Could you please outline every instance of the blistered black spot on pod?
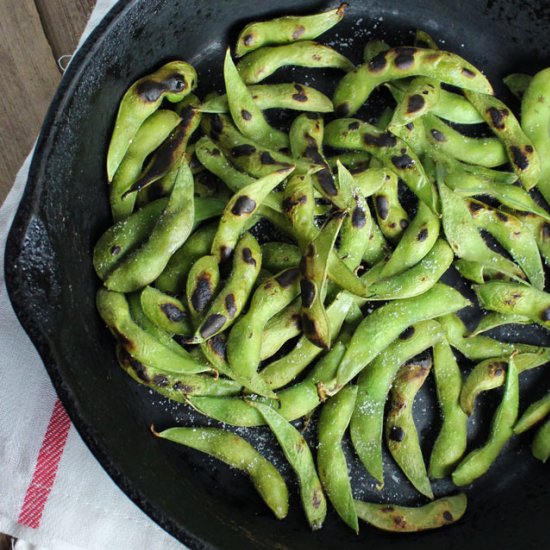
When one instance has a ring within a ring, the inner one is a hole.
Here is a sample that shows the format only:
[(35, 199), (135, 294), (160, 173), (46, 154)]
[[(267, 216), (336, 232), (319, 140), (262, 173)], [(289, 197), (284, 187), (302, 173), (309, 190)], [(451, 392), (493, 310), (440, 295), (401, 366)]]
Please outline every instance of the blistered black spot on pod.
[(363, 134), (363, 140), (366, 145), (380, 147), (388, 147), (390, 148), (396, 146), (397, 140), (395, 136), (388, 132), (385, 132), (378, 135), (375, 135), (367, 133)]
[(377, 213), (379, 217), (383, 220), (387, 219), (389, 215), (389, 202), (386, 196), (380, 195), (375, 197), (375, 204)]
[(320, 348), (325, 349), (325, 344), (318, 332), (315, 321), (308, 316), (308, 315), (303, 313), (301, 318), (303, 331), (306, 335), (309, 341), (315, 345)]
[(242, 109), (241, 111), (241, 115), (244, 120), (249, 121), (252, 119), (252, 116), (250, 112), (245, 109)]
[(498, 377), (504, 374), (507, 366), (507, 363), (502, 361), (495, 361), (497, 362), (492, 362), (489, 367), (489, 375), (492, 377)]
[(187, 84), (183, 76), (177, 73), (174, 73), (166, 78), (163, 83), (167, 91), (174, 93), (178, 93), (187, 88)]
[(391, 160), (395, 167), (401, 170), (410, 169), (414, 167), (415, 163), (413, 159), (407, 154), (401, 155), (392, 157)]
[(220, 249), (220, 258), (222, 262), (228, 260), (231, 255), (233, 251), (233, 248), (223, 245)]
[(310, 243), (307, 247), (305, 252), (305, 256), (311, 258), (313, 258), (315, 255), (315, 249), (314, 245)]
[(422, 96), (418, 94), (413, 94), (415, 95), (410, 96), (408, 100), (407, 107), (407, 113), (411, 114), (417, 112), (423, 108), (425, 104), (425, 100)]
[(350, 130), (355, 130), (359, 129), (360, 125), (359, 121), (356, 121), (349, 123), (348, 128)]
[(316, 289), (314, 284), (310, 280), (306, 279), (302, 279), (300, 282), (302, 305), (307, 308), (310, 308), (315, 298), (316, 293)]
[(231, 150), (232, 157), (249, 156), (256, 152), (256, 148), (252, 145), (248, 144), (244, 144), (233, 147)]
[(331, 196), (336, 196), (338, 191), (335, 185), (334, 178), (329, 168), (324, 168), (316, 173), (315, 175), (321, 187), (325, 193)]
[(305, 31), (305, 27), (302, 25), (298, 25), (293, 31), (292, 36), (293, 40), (297, 40), (303, 35)]
[(114, 331), (117, 339), (120, 343), (125, 349), (130, 351), (135, 348), (135, 343), (130, 339), (119, 331), (115, 329)]
[(117, 255), (121, 252), (121, 247), (117, 245), (115, 245), (111, 247), (110, 252), (112, 256), (116, 256)]
[(180, 322), (184, 320), (186, 316), (184, 311), (183, 311), (175, 305), (171, 303), (165, 303), (160, 305), (160, 308), (164, 315), (172, 322)]
[(506, 222), (510, 221), (509, 220), (508, 216), (504, 213), (502, 212), (497, 210), (496, 212), (496, 216), (502, 221), (506, 223)]
[(462, 72), (463, 75), (469, 78), (474, 78), (476, 75), (476, 73), (468, 68), (464, 67), (463, 67), (461, 72)]
[(237, 311), (236, 303), (234, 294), (230, 292), (225, 298), (225, 304), (226, 310), (230, 319), (232, 319), (235, 315)]
[(393, 441), (400, 442), (404, 439), (405, 435), (404, 431), (401, 427), (397, 426), (392, 426), (389, 432), (389, 439)]
[(295, 267), (296, 268), (291, 268), (284, 271), (275, 277), (280, 286), (284, 288), (287, 288), (294, 284), (298, 278), (300, 274), (299, 268)]
[(255, 211), (256, 207), (256, 202), (249, 197), (245, 196), (240, 196), (236, 201), (231, 210), (231, 213), (236, 216), (238, 216), (250, 214)]
[(252, 34), (248, 34), (243, 37), (243, 44), (246, 46), (251, 46), (254, 40), (254, 35)]
[(144, 101), (149, 103), (153, 103), (157, 101), (166, 90), (164, 84), (150, 80), (146, 80), (137, 85), (136, 92), (140, 98)]
[(414, 53), (405, 52), (401, 52), (396, 56), (394, 60), (394, 64), (397, 69), (404, 70), (411, 68), (414, 64)]
[(158, 374), (154, 376), (152, 381), (154, 385), (158, 386), (159, 387), (164, 387), (168, 386), (169, 382), (167, 377), (161, 374)]
[(303, 87), (299, 84), (295, 84), (294, 86), (297, 91), (297, 92), (292, 95), (292, 97), (295, 101), (302, 102), (307, 102), (308, 98)]
[(487, 108), (487, 112), (492, 122), (493, 126), (497, 129), (505, 129), (505, 124), (504, 119), (509, 115), (509, 111), (506, 109), (498, 109), (494, 107)]
[(251, 250), (248, 247), (243, 249), (242, 253), (242, 257), (244, 261), (248, 264), (256, 266), (256, 261), (252, 254)]
[(316, 143), (314, 141), (313, 144), (307, 146), (304, 152), (304, 156), (316, 164), (324, 164), (324, 160), (319, 151)]
[(341, 104), (337, 106), (336, 105), (335, 111), (337, 116), (340, 117), (345, 117), (349, 116), (350, 112), (350, 107), (348, 102), (345, 102)]
[(417, 236), (417, 240), (420, 242), (422, 242), (426, 240), (428, 236), (428, 229), (426, 228), (422, 228), (419, 232)]
[(448, 522), (450, 522), (454, 519), (452, 514), (450, 511), (446, 510), (447, 511), (444, 511), (442, 515), (444, 520)]
[(368, 68), (369, 72), (376, 73), (381, 71), (387, 66), (386, 52), (381, 52), (374, 57), (368, 64)]
[(534, 150), (532, 146), (530, 145), (526, 145), (525, 147), (525, 151), (530, 154), (532, 154)]
[(212, 297), (213, 291), (210, 276), (203, 273), (198, 278), (194, 289), (191, 295), (190, 300), (192, 306), (194, 310), (200, 313), (205, 309)]
[(221, 118), (218, 114), (214, 114), (211, 118), (211, 122), (210, 135), (213, 140), (217, 140), (222, 132), (223, 130), (223, 122)]
[(409, 225), (409, 221), (406, 219), (401, 219), (399, 223), (400, 226), (402, 230), (405, 230), (408, 226)]
[(405, 340), (409, 339), (410, 338), (415, 334), (415, 330), (413, 326), (410, 326), (402, 332), (399, 336), (400, 339)]
[(137, 361), (132, 361), (131, 365), (137, 377), (144, 382), (149, 383), (151, 382), (151, 378), (148, 374), (146, 367), (141, 363)]
[(405, 128), (406, 126), (407, 130), (412, 131), (414, 128), (414, 124), (412, 123), (407, 123), (406, 125), (405, 123)]
[(474, 214), (483, 209), (484, 208), (483, 205), (480, 204), (475, 202), (468, 201), (467, 205), (471, 213)]
[(226, 353), (227, 341), (225, 336), (222, 332), (222, 334), (218, 334), (211, 338), (208, 342), (208, 346), (221, 358), (226, 359)]
[(262, 164), (268, 165), (277, 164), (275, 160), (269, 152), (262, 152), (260, 156), (260, 160)]
[(205, 339), (210, 337), (223, 328), (227, 320), (225, 316), (221, 314), (212, 314), (205, 319), (200, 329), (200, 335)]
[(430, 130), (430, 132), (434, 139), (439, 142), (445, 142), (446, 140), (446, 138), (444, 134), (438, 130), (434, 128)]
[(364, 227), (366, 223), (366, 215), (364, 209), (359, 206), (355, 206), (352, 212), (351, 218), (351, 222), (353, 227), (359, 229)]
[(541, 312), (541, 319), (544, 321), (550, 321), (550, 307), (546, 308)]
[(190, 384), (186, 384), (180, 381), (177, 381), (173, 386), (174, 390), (182, 392), (184, 394), (189, 394), (193, 392), (194, 391), (194, 387)]

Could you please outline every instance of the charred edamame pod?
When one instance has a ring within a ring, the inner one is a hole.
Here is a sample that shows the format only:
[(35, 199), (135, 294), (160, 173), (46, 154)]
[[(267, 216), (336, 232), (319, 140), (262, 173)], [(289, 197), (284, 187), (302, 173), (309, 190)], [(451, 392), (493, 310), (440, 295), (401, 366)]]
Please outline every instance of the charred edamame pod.
[(164, 293), (153, 287), (147, 286), (142, 291), (140, 297), (143, 311), (150, 321), (163, 330), (172, 334), (187, 335), (191, 334), (192, 330), (188, 313), (184, 305), (177, 299)]

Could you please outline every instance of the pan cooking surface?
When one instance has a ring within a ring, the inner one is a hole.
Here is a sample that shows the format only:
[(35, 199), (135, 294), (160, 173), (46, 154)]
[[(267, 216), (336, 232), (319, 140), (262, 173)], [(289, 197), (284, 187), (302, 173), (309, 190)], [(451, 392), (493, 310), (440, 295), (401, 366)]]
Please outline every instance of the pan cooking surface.
[[(239, 29), (249, 20), (291, 13), (311, 13), (331, 8), (334, 3), (281, 1), (275, 9), (266, 0), (205, 2), (191, 1), (138, 0), (117, 6), (76, 57), (68, 71), (44, 125), (24, 198), (9, 237), (6, 266), (8, 288), (17, 314), (39, 350), (60, 395), (80, 433), (108, 472), (129, 496), (167, 530), (192, 547), (218, 546), (224, 548), (358, 548), (368, 544), (379, 548), (492, 547), (536, 548), (547, 540), (545, 519), (550, 505), (550, 492), (545, 486), (549, 470), (532, 458), (528, 444), (531, 436), (515, 438), (487, 475), (467, 490), (469, 505), (464, 519), (454, 526), (420, 535), (389, 535), (363, 525), (358, 538), (331, 511), (321, 532), (309, 533), (291, 473), (268, 430), (236, 430), (272, 459), (291, 483), (290, 516), (282, 523), (274, 519), (246, 478), (224, 465), (197, 452), (153, 439), (148, 430), (152, 423), (160, 429), (177, 424), (208, 423), (203, 417), (156, 395), (132, 382), (115, 363), (113, 341), (96, 313), (94, 301), (98, 283), (91, 264), (91, 252), (98, 237), (110, 225), (104, 165), (106, 149), (117, 105), (126, 88), (135, 80), (169, 59), (181, 58), (196, 66), (199, 76), (199, 96), (222, 85), (223, 52), (228, 43), (233, 44)], [(419, 26), (437, 38), (442, 48), (457, 52), (484, 70), (501, 97), (517, 108), (500, 84), (502, 77), (514, 71), (531, 72), (550, 65), (550, 38), (547, 33), (550, 8), (544, 1), (489, 1), (375, 0), (353, 2), (342, 24), (320, 38), (359, 64), (365, 42), (372, 37), (384, 38), (392, 45), (411, 43), (413, 30)], [(423, 502), (387, 456), (385, 460), (386, 484), (382, 496), (348, 447), (356, 498), (394, 501), (405, 504)], [(415, 404), (415, 417), (427, 457), (439, 424), (432, 381), (428, 382)], [(295, 80), (330, 92), (342, 74), (336, 71), (318, 72), (288, 69), (277, 73), (267, 82)], [(472, 446), (485, 440), (500, 393), (495, 392), (481, 400), (482, 414), (471, 422)], [(543, 369), (522, 375), (522, 397), (539, 398), (547, 389), (549, 376)], [(531, 328), (508, 336), (549, 346), (550, 340), (543, 329)], [(449, 481), (434, 482), (434, 492), (439, 496), (454, 490)], [(305, 432), (314, 436), (315, 422)]]

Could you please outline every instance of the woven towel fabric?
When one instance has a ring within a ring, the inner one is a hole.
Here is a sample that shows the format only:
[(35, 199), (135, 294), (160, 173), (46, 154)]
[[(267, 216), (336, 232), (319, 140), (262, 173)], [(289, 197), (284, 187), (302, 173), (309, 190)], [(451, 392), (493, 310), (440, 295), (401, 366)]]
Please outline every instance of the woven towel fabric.
[[(0, 531), (51, 550), (134, 550), (141, 547), (150, 550), (180, 550), (184, 547), (159, 527), (128, 499), (108, 476), (82, 441), (71, 423), (58, 399), (39, 356), (16, 318), (8, 298), (4, 278), (4, 252), (7, 234), (27, 180), (31, 152), (18, 174), (13, 187), (0, 211), (0, 515)], [(81, 43), (114, 4), (116, 0), (98, 0), (82, 38)]]

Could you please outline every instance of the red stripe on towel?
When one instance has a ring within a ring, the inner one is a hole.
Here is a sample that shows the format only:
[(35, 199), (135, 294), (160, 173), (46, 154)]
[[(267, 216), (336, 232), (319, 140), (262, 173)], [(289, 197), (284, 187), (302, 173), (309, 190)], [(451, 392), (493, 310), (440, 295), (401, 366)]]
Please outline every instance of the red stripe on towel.
[(56, 400), (52, 414), (38, 456), (32, 480), (27, 490), (22, 508), (19, 516), (18, 523), (33, 528), (38, 528), (47, 500), (53, 486), (70, 427), (71, 423), (60, 401)]

